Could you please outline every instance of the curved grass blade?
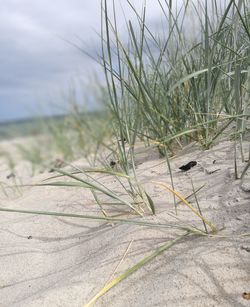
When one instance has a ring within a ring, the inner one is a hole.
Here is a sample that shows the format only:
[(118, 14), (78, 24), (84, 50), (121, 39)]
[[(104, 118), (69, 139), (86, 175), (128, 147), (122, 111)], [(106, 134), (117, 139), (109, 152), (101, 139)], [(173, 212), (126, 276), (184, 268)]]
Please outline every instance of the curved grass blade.
[[(116, 194), (112, 191), (111, 190), (100, 185), (98, 185), (92, 182), (89, 182), (68, 172), (64, 171), (60, 169), (55, 168), (55, 170), (59, 173), (75, 180), (81, 183), (82, 185), (82, 187), (88, 188), (99, 191), (112, 198), (117, 200), (122, 203), (128, 206), (137, 213), (137, 214), (142, 215), (138, 210), (127, 201), (123, 199)], [(58, 182), (52, 183), (54, 182), (50, 183), (37, 184), (41, 186), (42, 185), (47, 186), (45, 185), (54, 186), (58, 186)], [(71, 183), (65, 182), (65, 186), (74, 186), (72, 182)], [(61, 184), (60, 182), (60, 186), (63, 186), (62, 182)], [(79, 184), (77, 185), (76, 183), (75, 187), (76, 186), (79, 186)]]
[(130, 268), (125, 271), (124, 273), (115, 278), (102, 288), (88, 303), (83, 306), (86, 307), (90, 307), (94, 305), (97, 300), (107, 292), (113, 287), (123, 280), (128, 277), (135, 272), (148, 263), (156, 257), (163, 253), (163, 252), (167, 250), (177, 243), (185, 237), (189, 235), (191, 233), (188, 231), (183, 234), (179, 236), (175, 239), (169, 242), (169, 241), (161, 246), (148, 256), (144, 258), (136, 264)]
[(217, 230), (215, 226), (204, 218), (190, 203), (186, 200), (184, 196), (183, 196), (178, 192), (177, 191), (172, 189), (171, 187), (164, 183), (160, 182), (153, 182), (156, 184), (163, 187), (169, 191), (174, 194), (187, 206), (203, 221), (210, 227), (213, 233), (217, 233)]
[[(72, 172), (71, 173), (72, 175), (88, 173), (99, 173), (104, 174), (111, 175), (128, 179), (131, 179), (131, 177), (123, 173), (113, 171), (104, 169), (93, 169), (89, 168), (91, 169), (84, 169)], [(64, 176), (66, 175), (60, 174), (59, 175), (55, 175), (45, 179), (42, 181), (47, 181), (53, 179), (59, 178)], [(57, 171), (56, 169), (52, 168), (53, 170)]]
[(64, 213), (49, 211), (28, 210), (4, 208), (0, 208), (0, 212), (21, 213), (26, 214), (39, 215), (46, 216), (65, 217), (83, 219), (91, 220), (96, 221), (104, 221), (113, 223), (117, 223), (130, 224), (148, 227), (161, 228), (173, 228), (181, 230), (185, 230), (190, 232), (195, 233), (202, 235), (206, 234), (202, 231), (194, 227), (184, 226), (172, 224), (167, 224), (153, 223), (145, 221), (142, 221), (130, 219), (123, 219), (108, 217), (101, 216), (84, 215), (78, 214)]

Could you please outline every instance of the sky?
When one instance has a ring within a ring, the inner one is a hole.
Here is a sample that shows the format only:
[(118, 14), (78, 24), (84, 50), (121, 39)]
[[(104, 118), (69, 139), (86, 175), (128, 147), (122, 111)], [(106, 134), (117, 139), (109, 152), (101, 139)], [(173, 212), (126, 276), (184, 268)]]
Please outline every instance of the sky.
[[(66, 104), (62, 98), (68, 92), (70, 87), (80, 84), (79, 80), (84, 83), (95, 74), (102, 78), (102, 72), (100, 66), (73, 46), (72, 43), (82, 47), (92, 55), (100, 53), (100, 39), (97, 33), (100, 33), (100, 25), (101, 15), (100, 0), (16, 0), (0, 0), (1, 5), (0, 16), (0, 66), (1, 70), (0, 79), (0, 122), (30, 117), (36, 115), (47, 115), (65, 112)], [(125, 31), (123, 11), (119, 9), (121, 5), (127, 18), (133, 14), (126, 4), (126, 0), (116, 0), (118, 7), (117, 14), (121, 31)], [(158, 21), (159, 9), (156, 5), (156, 0), (147, 0), (148, 17), (153, 24)], [(141, 6), (144, 0), (136, 0), (136, 5)]]

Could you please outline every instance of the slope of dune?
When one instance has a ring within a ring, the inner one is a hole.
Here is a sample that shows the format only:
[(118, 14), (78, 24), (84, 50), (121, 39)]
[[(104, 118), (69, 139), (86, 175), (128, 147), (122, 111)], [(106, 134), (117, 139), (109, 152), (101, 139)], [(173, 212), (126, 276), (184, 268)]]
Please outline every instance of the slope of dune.
[[(201, 237), (197, 236), (187, 237), (117, 285), (96, 302), (96, 306), (133, 307), (148, 306), (249, 306), (249, 301), (243, 298), (242, 293), (250, 291), (250, 237), (243, 234), (250, 234), (250, 193), (247, 188), (248, 184), (248, 173), (243, 183), (234, 179), (234, 142), (224, 141), (203, 152), (196, 146), (191, 146), (171, 159), (175, 189), (187, 196), (193, 192), (191, 178), (195, 189), (204, 186), (197, 195), (202, 214), (219, 229), (218, 235)], [(4, 212), (0, 212), (0, 257), (1, 261), (0, 280), (0, 306), (8, 307), (37, 306), (65, 306), (77, 307), (86, 304), (112, 277), (117, 276), (153, 251), (163, 243), (180, 235), (184, 231), (173, 228), (154, 228), (128, 224), (114, 224), (98, 221), (65, 217), (55, 217)], [(0, 207), (9, 208), (95, 215), (101, 216), (100, 210), (89, 191), (79, 188), (39, 187), (9, 188), (5, 185), (0, 192)], [(172, 225), (188, 224), (203, 228), (202, 222), (183, 204), (178, 204), (176, 219), (172, 195), (154, 182), (170, 182), (170, 176), (164, 159), (158, 157), (157, 152), (151, 150), (137, 154), (137, 170), (140, 181), (156, 204), (156, 215), (147, 215), (144, 219), (153, 223)], [(29, 162), (21, 161), (16, 166), (16, 174), (26, 183), (38, 183), (52, 175), (46, 172), (31, 177)], [(1, 160), (0, 181), (13, 186), (13, 178), (6, 179), (10, 171), (4, 160)], [(105, 175), (98, 175), (101, 182), (115, 190), (119, 190), (118, 182), (112, 177)], [(179, 171), (180, 166), (192, 160), (198, 161), (197, 165), (186, 172)], [(240, 154), (236, 160), (239, 174), (247, 162), (241, 162)], [(86, 161), (77, 161), (73, 164), (81, 167)], [(189, 201), (193, 206), (197, 205), (193, 196)], [(117, 213), (114, 209), (107, 209), (109, 214)], [(126, 209), (120, 208), (118, 213), (122, 213)], [(249, 145), (244, 144), (246, 153)], [(4, 143), (5, 148), (10, 145)], [(138, 217), (129, 217), (138, 220)]]

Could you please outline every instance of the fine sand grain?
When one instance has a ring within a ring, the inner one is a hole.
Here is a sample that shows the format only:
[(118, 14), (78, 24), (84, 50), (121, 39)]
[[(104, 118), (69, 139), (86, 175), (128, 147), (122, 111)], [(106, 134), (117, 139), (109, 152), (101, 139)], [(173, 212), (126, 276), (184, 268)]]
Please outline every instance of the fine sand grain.
[[(192, 193), (191, 177), (196, 190), (205, 184), (197, 195), (203, 215), (220, 230), (217, 237), (188, 237), (180, 242), (110, 290), (107, 294), (97, 301), (96, 306), (132, 307), (151, 306), (250, 306), (250, 302), (242, 298), (242, 293), (250, 291), (250, 239), (241, 235), (250, 232), (250, 193), (241, 188), (240, 180), (234, 180), (234, 142), (224, 141), (209, 150), (202, 151), (194, 145), (171, 159), (175, 189), (186, 196)], [(113, 225), (106, 223), (73, 218), (53, 217), (0, 212), (0, 264), (0, 306), (8, 307), (49, 306), (67, 306), (74, 307), (83, 306), (113, 277), (123, 272), (168, 240), (172, 239), (183, 232), (172, 228), (153, 228), (124, 224)], [(21, 209), (97, 215), (101, 214), (89, 191), (77, 188), (38, 187), (8, 188), (15, 183), (13, 178), (6, 179), (10, 171), (3, 157), (1, 161), (0, 178), (2, 185), (0, 192), (0, 207)], [(152, 182), (159, 181), (170, 184), (170, 178), (167, 166), (163, 159), (159, 159), (157, 151), (149, 150), (137, 154), (137, 175), (156, 204), (156, 216), (149, 215), (145, 219), (152, 222), (172, 224), (188, 223), (203, 228), (202, 222), (182, 204), (178, 204), (178, 221), (174, 216), (173, 196)], [(38, 183), (52, 175), (47, 172), (32, 177), (29, 162), (21, 161), (15, 167), (16, 179), (28, 183)], [(100, 175), (103, 183), (117, 190), (119, 186), (112, 177)], [(179, 171), (180, 166), (193, 160), (199, 162), (189, 172)], [(239, 173), (245, 167), (239, 156), (237, 160)], [(81, 166), (85, 161), (76, 161), (75, 165)], [(191, 205), (196, 206), (195, 199), (190, 198)], [(7, 143), (1, 143), (1, 148), (8, 148)], [(110, 215), (117, 209), (107, 210)], [(244, 143), (246, 153), (248, 148)]]

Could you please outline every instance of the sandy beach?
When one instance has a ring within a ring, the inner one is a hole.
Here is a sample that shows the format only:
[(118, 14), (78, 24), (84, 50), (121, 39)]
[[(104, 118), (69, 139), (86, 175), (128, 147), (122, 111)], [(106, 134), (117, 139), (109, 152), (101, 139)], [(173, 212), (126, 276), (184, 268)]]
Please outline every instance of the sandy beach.
[[(97, 301), (95, 306), (198, 306), (249, 306), (249, 301), (243, 298), (242, 293), (250, 291), (250, 238), (243, 235), (250, 232), (250, 195), (246, 188), (249, 183), (246, 175), (243, 190), (240, 181), (234, 179), (234, 142), (223, 141), (209, 150), (201, 151), (197, 145), (190, 146), (171, 159), (175, 189), (186, 196), (192, 193), (191, 178), (196, 189), (204, 185), (197, 195), (203, 215), (219, 229), (218, 235), (204, 237), (192, 236), (185, 238), (113, 288)], [(163, 227), (156, 228), (133, 225), (64, 217), (56, 217), (0, 212), (0, 227), (1, 231), (0, 244), (1, 269), (0, 276), (0, 306), (8, 307), (37, 306), (84, 306), (110, 280), (135, 264), (165, 242), (173, 239), (182, 232), (178, 229)], [(1, 189), (0, 207), (5, 208), (60, 212), (101, 216), (100, 210), (89, 190), (80, 188), (46, 187), (16, 187)], [(178, 204), (176, 217), (172, 195), (154, 182), (170, 183), (170, 177), (165, 160), (160, 158), (156, 150), (151, 149), (137, 154), (137, 171), (140, 181), (156, 204), (156, 215), (147, 214), (142, 220), (166, 225), (187, 224), (202, 228), (202, 222), (184, 204)], [(52, 175), (47, 172), (31, 176), (31, 168), (28, 162), (20, 160), (15, 167), (16, 180), (20, 177), (24, 183), (39, 183)], [(1, 159), (1, 181), (13, 186), (13, 178), (6, 179), (10, 172), (5, 160)], [(104, 184), (119, 190), (119, 186), (112, 176), (98, 175)], [(181, 165), (195, 159), (199, 163), (185, 173), (178, 169)], [(12, 143), (2, 142), (0, 147), (11, 150)], [(241, 163), (240, 154), (237, 159), (239, 173), (246, 163)], [(86, 165), (86, 161), (80, 160), (72, 163), (79, 167)], [(110, 215), (115, 213), (117, 209), (106, 209)], [(193, 196), (189, 201), (195, 207), (195, 201)], [(248, 144), (244, 143), (244, 148), (247, 152)], [(138, 221), (138, 217), (130, 217)], [(122, 207), (118, 212), (123, 213)]]
[(0, 38), (1, 44), (0, 120), (0, 307), (250, 307), (250, 22), (249, 1), (195, 1), (102, 0), (98, 1), (6, 1), (1, 12)]

